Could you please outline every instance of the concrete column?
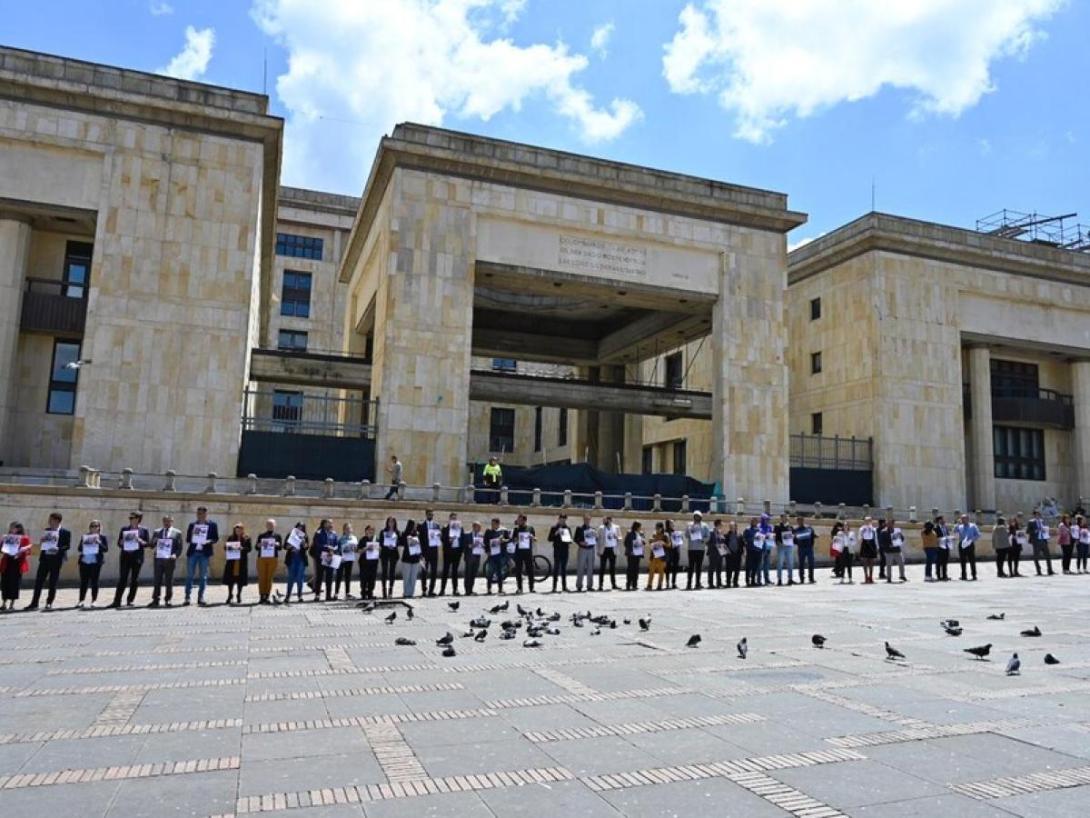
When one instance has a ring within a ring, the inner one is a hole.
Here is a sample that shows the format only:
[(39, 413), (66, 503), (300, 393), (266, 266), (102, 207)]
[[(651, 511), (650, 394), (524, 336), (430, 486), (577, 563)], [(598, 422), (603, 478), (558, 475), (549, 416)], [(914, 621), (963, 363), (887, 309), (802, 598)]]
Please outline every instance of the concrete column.
[(381, 277), (376, 298), (371, 395), (377, 399), (376, 483), (388, 483), (386, 468), (394, 454), (403, 462), (403, 481), (410, 485), (464, 486), (467, 457), (475, 244), (472, 212), (443, 201), (439, 190), (411, 189), (397, 183), (400, 195), (393, 196), (392, 221), (397, 227), (391, 231), (387, 272)]
[[(585, 462), (597, 468), (598, 462), (599, 440), (599, 414), (596, 410), (580, 409), (575, 414), (573, 427), (574, 431), (574, 462)], [(600, 382), (600, 368), (596, 366), (577, 368), (578, 377), (594, 383)]]
[(712, 358), (711, 376), (713, 397), (712, 440), (712, 478), (720, 481), (724, 497), (767, 498), (777, 505), (789, 501), (786, 323), (784, 317), (784, 295), (786, 288), (786, 247), (784, 235), (749, 230), (744, 247), (725, 249), (721, 255), (719, 298), (713, 309), (710, 343)]
[[(623, 460), (625, 445), (625, 413), (614, 411), (598, 413), (598, 458), (597, 467), (609, 473), (618, 473), (618, 454)], [(601, 381), (605, 383), (624, 383), (626, 379), (624, 365), (607, 365), (601, 367)]]
[(969, 463), (967, 468), (970, 500), (967, 507), (993, 511), (996, 506), (996, 487), (994, 473), (994, 452), (991, 398), (990, 353), (986, 346), (973, 346), (968, 351), (971, 412), (972, 416), (969, 425)]
[(1090, 361), (1080, 360), (1072, 362), (1071, 369), (1075, 425), (1073, 438), (1074, 444), (1073, 455), (1077, 488), (1074, 497), (1090, 497)]
[(29, 257), (31, 230), (29, 223), (9, 218), (0, 218), (0, 462), (10, 464), (12, 457), (12, 445), (8, 438), (10, 425), (10, 414), (20, 397), (16, 388), (17, 356), (22, 295)]

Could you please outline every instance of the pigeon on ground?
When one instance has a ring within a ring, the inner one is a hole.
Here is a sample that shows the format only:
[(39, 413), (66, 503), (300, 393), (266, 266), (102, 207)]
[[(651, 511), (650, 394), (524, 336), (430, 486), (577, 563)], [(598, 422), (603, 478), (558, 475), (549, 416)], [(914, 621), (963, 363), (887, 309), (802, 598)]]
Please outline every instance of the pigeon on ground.
[(548, 621), (553, 622), (560, 621), (561, 617), (559, 612), (555, 612), (548, 617)]
[(960, 627), (946, 627), (945, 631), (947, 635), (957, 637), (962, 635), (963, 629)]
[(398, 637), (395, 641), (395, 645), (400, 646), (413, 646), (417, 643), (415, 641), (405, 637)]
[(504, 630), (501, 634), (499, 638), (506, 640), (514, 639), (516, 636), (516, 632), (513, 630)]
[(904, 654), (891, 646), (887, 640), (885, 643), (885, 648), (887, 656), (887, 660), (905, 659)]
[(536, 638), (542, 636), (542, 629), (538, 627), (532, 626), (528, 626), (526, 633), (527, 637), (532, 638)]
[(573, 619), (571, 624), (575, 627), (580, 628), (584, 627), (583, 623), (581, 619)]
[(591, 631), (590, 635), (594, 636), (599, 635), (601, 634), (601, 630), (600, 628), (596, 628), (592, 631)]
[(451, 601), (447, 603), (447, 604), (450, 611), (454, 612), (458, 611), (460, 605), (460, 601)]
[(1034, 628), (1021, 631), (1020, 635), (1024, 637), (1040, 637), (1042, 633), (1037, 625), (1033, 627)]
[(414, 617), (414, 612), (412, 607), (408, 607), (407, 610), (407, 619), (411, 621)]
[(518, 614), (523, 617), (528, 617), (532, 615), (532, 611), (523, 608), (520, 604), (516, 604), (516, 609)]
[(980, 660), (984, 660), (989, 655), (992, 645), (990, 643), (983, 645), (964, 649), (964, 651), (975, 656)]
[(507, 611), (509, 607), (509, 600), (502, 603), (494, 606), (490, 609), (490, 613), (494, 615)]
[(617, 628), (617, 624), (615, 620), (610, 620), (608, 626), (611, 629), (615, 629)]
[(988, 620), (1000, 621), (1005, 619), (1005, 611), (997, 614), (991, 614), (987, 616)]
[(826, 642), (826, 638), (819, 634), (814, 634), (811, 639), (812, 645), (816, 648), (823, 648)]
[(740, 642), (738, 642), (736, 646), (739, 658), (743, 659), (743, 660), (747, 658), (748, 648), (748, 643), (747, 638), (743, 637)]
[(453, 641), (454, 637), (449, 631), (444, 634), (446, 635), (435, 641), (437, 645), (450, 645)]
[(523, 648), (540, 648), (542, 643), (535, 639), (528, 639), (523, 642)]
[(482, 630), (477, 633), (475, 637), (474, 636), (475, 641), (479, 643), (484, 641), (487, 636), (487, 630)]
[(442, 652), (442, 656), (448, 658), (456, 656), (456, 652), (452, 645), (448, 644)]
[(1006, 669), (1006, 675), (1010, 676), (1015, 675), (1020, 675), (1020, 667), (1021, 663), (1017, 653), (1014, 653), (1008, 662)]
[(384, 620), (387, 624), (392, 624), (396, 620), (397, 616), (397, 611), (395, 610), (390, 613)]
[(462, 638), (470, 638), (475, 636), (474, 630), (467, 630), (469, 631), (464, 631), (461, 635)]
[(944, 629), (957, 628), (960, 626), (960, 622), (955, 619), (946, 619), (940, 621), (940, 623)]
[(541, 607), (540, 607), (536, 609), (536, 615), (540, 618), (544, 618), (546, 615), (544, 611)]
[[(372, 613), (376, 608), (378, 604), (374, 601), (368, 601), (364, 602), (358, 603), (357, 607), (361, 608), (363, 613)], [(279, 597), (281, 593), (277, 591), (275, 596)]]
[(641, 618), (638, 619), (638, 623), (641, 631), (649, 631), (651, 623), (651, 618), (649, 617), (645, 619)]
[(545, 633), (549, 635), (555, 636), (560, 634), (560, 629), (553, 627), (551, 627), (546, 629)]
[(698, 646), (701, 641), (701, 636), (698, 634), (691, 635), (686, 644), (687, 647), (694, 648)]
[(492, 621), (483, 617), (478, 617), (470, 622), (470, 626), (476, 628), (488, 628)]
[(625, 618), (622, 620), (624, 625), (630, 625), (631, 623), (631, 619), (629, 618)]
[(1044, 663), (1048, 665), (1055, 665), (1060, 664), (1060, 660), (1050, 653), (1046, 653), (1044, 657)]

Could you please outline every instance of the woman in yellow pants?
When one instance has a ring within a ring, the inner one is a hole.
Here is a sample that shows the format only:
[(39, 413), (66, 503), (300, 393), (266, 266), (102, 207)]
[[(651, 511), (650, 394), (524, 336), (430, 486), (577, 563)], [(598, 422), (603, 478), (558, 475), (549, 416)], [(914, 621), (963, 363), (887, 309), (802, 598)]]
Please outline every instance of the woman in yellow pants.
[(650, 544), (651, 552), (646, 590), (651, 592), (654, 578), (658, 578), (657, 590), (663, 590), (666, 570), (668, 550), (671, 546), (663, 522), (657, 522)]
[(270, 604), (270, 598), (274, 577), (278, 564), (278, 553), (282, 546), (282, 537), (275, 531), (276, 521), (268, 518), (264, 531), (257, 538), (257, 569), (260, 604)]

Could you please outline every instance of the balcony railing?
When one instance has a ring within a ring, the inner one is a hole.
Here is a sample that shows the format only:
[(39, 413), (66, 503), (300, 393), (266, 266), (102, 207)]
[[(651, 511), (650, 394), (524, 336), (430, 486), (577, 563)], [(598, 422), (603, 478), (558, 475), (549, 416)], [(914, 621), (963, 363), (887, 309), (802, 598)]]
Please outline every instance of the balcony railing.
[[(1015, 423), (1055, 429), (1069, 430), (1074, 428), (1074, 416), (1073, 397), (1050, 389), (1020, 386), (1006, 389), (993, 389), (991, 395), (993, 423)], [(969, 388), (966, 384), (963, 391), (965, 414), (968, 419), (972, 417), (971, 397)]]
[(871, 470), (873, 461), (873, 442), (871, 438), (861, 439), (850, 437), (792, 434), (790, 438), (790, 466), (798, 468), (830, 469), (835, 470), (866, 471)]
[[(87, 311), (86, 285), (71, 285), (60, 280), (27, 277), (24, 290), (20, 326), (23, 331), (68, 335), (83, 335)], [(79, 296), (70, 295), (69, 291), (79, 291)]]

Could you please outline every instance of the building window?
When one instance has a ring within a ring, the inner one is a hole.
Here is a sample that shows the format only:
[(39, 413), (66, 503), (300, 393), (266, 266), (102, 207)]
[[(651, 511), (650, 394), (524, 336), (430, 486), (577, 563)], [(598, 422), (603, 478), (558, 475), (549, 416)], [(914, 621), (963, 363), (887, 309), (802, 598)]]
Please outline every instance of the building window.
[(278, 431), (290, 431), (295, 429), (302, 419), (303, 405), (303, 393), (298, 391), (282, 390), (275, 390), (273, 397), (272, 419), (279, 425)]
[(323, 240), (319, 238), (292, 234), (278, 233), (276, 243), (276, 255), (321, 261), (323, 257)]
[(649, 475), (653, 473), (654, 450), (652, 446), (644, 446), (642, 449), (641, 473), (645, 475)]
[(493, 371), (506, 372), (517, 372), (517, 363), (516, 359), (500, 358), (493, 358), (492, 360), (491, 367)]
[(673, 445), (673, 473), (676, 475), (682, 475), (686, 474), (686, 466), (687, 444), (685, 440), (678, 440)]
[(309, 317), (312, 277), (310, 273), (285, 270), (283, 276), (281, 299), (281, 315), (305, 318)]
[(820, 319), (821, 315), (821, 297), (810, 299), (810, 320), (812, 321)]
[(81, 343), (74, 341), (58, 340), (54, 341), (51, 373), (47, 404), (47, 413), (72, 415), (74, 412), (79, 368), (70, 365), (80, 361)]
[(1042, 481), (1046, 479), (1043, 430), (1011, 427), (993, 426), (994, 461), (994, 476), (999, 479), (1012, 479)]
[(66, 251), (62, 275), (63, 285), (62, 292), (66, 297), (80, 299), (86, 297), (86, 287), (88, 282), (93, 248), (92, 244), (84, 242), (68, 241), (66, 245)]
[(991, 373), (991, 394), (1006, 397), (1039, 397), (1039, 372), (1036, 364), (996, 359), (991, 359), (990, 365)]
[(557, 446), (563, 446), (567, 445), (568, 439), (568, 410), (565, 408), (560, 408), (558, 418), (558, 431)]
[(822, 372), (822, 352), (817, 352), (811, 353), (810, 360), (811, 370), (811, 374), (818, 374)]
[(543, 410), (540, 406), (535, 408), (534, 425), (534, 452), (540, 452), (542, 448), (543, 416)]
[(664, 384), (667, 388), (674, 389), (680, 389), (683, 384), (683, 360), (681, 351), (665, 356), (664, 363)]
[(823, 417), (821, 412), (816, 412), (811, 414), (811, 433), (814, 435), (821, 435), (823, 432)]
[(510, 452), (514, 449), (515, 429), (515, 409), (492, 407), (490, 417), (489, 452)]
[(306, 351), (308, 342), (308, 333), (304, 331), (290, 330), (282, 329), (278, 331), (278, 350), (285, 351), (297, 351), (302, 352)]

